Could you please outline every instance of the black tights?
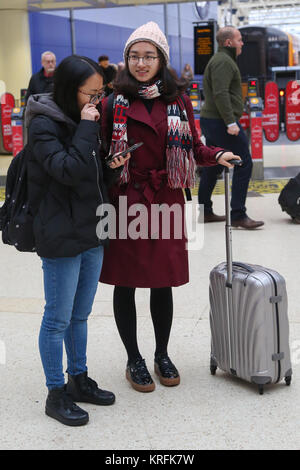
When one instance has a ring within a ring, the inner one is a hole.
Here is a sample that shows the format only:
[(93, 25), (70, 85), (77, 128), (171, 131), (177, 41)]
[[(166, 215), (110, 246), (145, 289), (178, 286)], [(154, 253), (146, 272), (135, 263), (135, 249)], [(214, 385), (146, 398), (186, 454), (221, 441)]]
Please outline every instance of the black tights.
[[(115, 319), (119, 333), (127, 352), (129, 362), (141, 357), (137, 342), (137, 324), (135, 300), (135, 288), (122, 287), (116, 286), (114, 290), (114, 297), (113, 302)], [(173, 310), (172, 287), (164, 288), (150, 288), (150, 310), (154, 328), (156, 343), (156, 347), (155, 354), (167, 353), (167, 349), (173, 317)]]

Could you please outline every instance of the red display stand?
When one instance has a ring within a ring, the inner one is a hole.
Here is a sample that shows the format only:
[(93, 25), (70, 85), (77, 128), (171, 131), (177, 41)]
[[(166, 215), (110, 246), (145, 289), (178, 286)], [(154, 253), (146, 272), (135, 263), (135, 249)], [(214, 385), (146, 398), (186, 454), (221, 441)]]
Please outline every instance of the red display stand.
[(285, 112), (286, 130), (286, 134), (290, 141), (297, 141), (300, 137), (300, 85), (296, 80), (288, 82), (286, 89), (286, 107)]
[(246, 130), (248, 129), (250, 125), (249, 114), (244, 112), (243, 113), (239, 121), (243, 129)]
[(3, 93), (0, 98), (0, 119), (1, 123), (0, 130), (0, 153), (12, 153), (13, 146), (12, 143), (12, 138), (11, 117), (12, 111), (15, 105), (15, 100), (12, 94), (8, 93)]
[(251, 120), (251, 149), (252, 159), (255, 160), (262, 160), (263, 156), (263, 146), (262, 119), (264, 119), (260, 116), (258, 117), (252, 117)]
[(12, 134), (13, 152), (13, 156), (15, 156), (22, 150), (24, 145), (23, 138), (23, 118), (24, 108), (14, 108), (12, 114), (11, 124), (12, 126)]
[(265, 89), (265, 95), (263, 117), (263, 128), (265, 135), (266, 139), (271, 142), (275, 142), (279, 137), (279, 92), (277, 84), (274, 82), (267, 82)]

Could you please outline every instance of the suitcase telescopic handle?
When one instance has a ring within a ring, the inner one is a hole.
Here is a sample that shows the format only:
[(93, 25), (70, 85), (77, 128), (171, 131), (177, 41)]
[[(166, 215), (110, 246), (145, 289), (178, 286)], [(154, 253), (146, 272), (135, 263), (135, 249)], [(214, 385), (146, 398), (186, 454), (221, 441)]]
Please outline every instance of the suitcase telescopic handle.
[[(231, 229), (230, 206), (230, 195), (229, 172), (229, 168), (225, 166), (225, 204), (226, 224), (225, 228), (226, 242), (226, 246), (227, 268), (227, 284), (230, 288), (232, 284), (232, 242)], [(233, 159), (228, 162), (235, 166), (239, 166), (243, 164), (242, 160)]]

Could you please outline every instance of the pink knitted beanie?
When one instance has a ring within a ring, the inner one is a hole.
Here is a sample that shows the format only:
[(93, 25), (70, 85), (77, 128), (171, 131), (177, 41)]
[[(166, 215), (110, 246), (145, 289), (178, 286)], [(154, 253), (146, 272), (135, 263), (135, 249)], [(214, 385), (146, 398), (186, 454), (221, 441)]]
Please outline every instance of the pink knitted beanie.
[(124, 58), (126, 62), (129, 49), (135, 43), (143, 41), (150, 42), (160, 50), (164, 56), (167, 64), (169, 63), (169, 46), (166, 38), (164, 34), (156, 23), (151, 21), (141, 26), (134, 31), (130, 36), (127, 41), (125, 45), (124, 52)]

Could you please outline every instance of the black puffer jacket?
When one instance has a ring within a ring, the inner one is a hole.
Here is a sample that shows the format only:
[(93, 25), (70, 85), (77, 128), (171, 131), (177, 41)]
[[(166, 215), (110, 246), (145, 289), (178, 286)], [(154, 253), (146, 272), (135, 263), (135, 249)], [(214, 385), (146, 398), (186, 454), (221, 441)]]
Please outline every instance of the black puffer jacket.
[[(28, 167), (28, 182), (30, 207), (34, 215), (34, 233), (38, 255), (48, 258), (76, 256), (84, 251), (97, 246), (101, 243), (96, 234), (96, 227), (100, 219), (96, 214), (97, 207), (108, 199), (105, 188), (103, 169), (99, 157), (99, 123), (87, 120), (81, 120), (79, 124), (75, 123), (63, 113), (53, 101), (50, 94), (32, 96), (29, 100), (26, 112), (26, 125), (29, 126), (28, 133), (28, 143), (30, 150), (30, 155)], [(107, 169), (108, 173), (119, 175), (117, 172)]]
[(25, 100), (26, 104), (28, 100), (31, 95), (38, 94), (47, 93), (52, 92), (53, 88), (53, 76), (47, 78), (44, 74), (44, 68), (41, 69), (41, 70), (33, 75), (32, 76), (30, 80), (26, 94)]

